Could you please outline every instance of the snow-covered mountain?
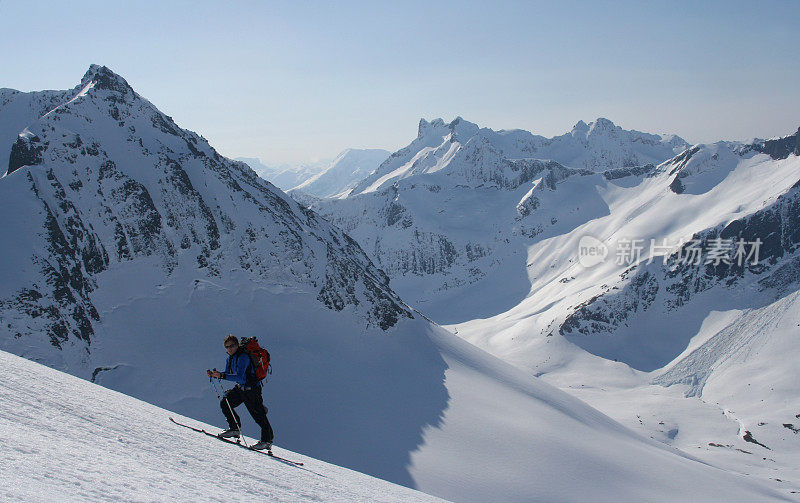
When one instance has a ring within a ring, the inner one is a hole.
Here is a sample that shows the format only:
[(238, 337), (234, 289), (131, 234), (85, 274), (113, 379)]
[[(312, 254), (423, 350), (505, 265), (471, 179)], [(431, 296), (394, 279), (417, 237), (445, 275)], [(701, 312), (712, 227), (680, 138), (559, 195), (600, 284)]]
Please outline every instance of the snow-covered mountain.
[(583, 223), (608, 213), (608, 208), (596, 188), (612, 178), (641, 177), (655, 169), (651, 162), (663, 162), (688, 146), (675, 135), (667, 138), (624, 130), (601, 118), (589, 125), (580, 122), (571, 133), (549, 139), (520, 130), (493, 131), (458, 118), (446, 125), (440, 118), (432, 122), (421, 120), (417, 138), (408, 146), (394, 153), (371, 175), (358, 184), (344, 200), (305, 201), (351, 235), (393, 280), (393, 287), (407, 299), (441, 322), (463, 320), (465, 316), (490, 314), (503, 306), (509, 307), (526, 295), (530, 285), (521, 273), (509, 283), (503, 278), (505, 292), (487, 303), (465, 304), (452, 297), (462, 290), (489, 289), (499, 269), (511, 267), (524, 272), (524, 253), (529, 244), (571, 231)]
[(263, 164), (260, 159), (256, 158), (237, 157), (235, 160), (243, 162), (251, 168), (261, 177), (270, 182), (282, 190), (288, 190), (316, 175), (328, 167), (330, 161), (325, 161), (297, 164), (295, 165), (283, 164), (275, 166)]
[[(730, 142), (688, 147), (674, 136), (649, 143), (665, 157), (650, 157), (650, 164), (630, 166), (621, 152), (566, 148), (564, 142), (600, 131), (619, 131), (602, 120), (551, 140), (547, 147), (509, 140), (525, 133), (492, 132), (459, 119), (449, 124), (422, 121), (417, 139), (394, 155), (343, 200), (318, 201), (312, 205), (352, 236), (391, 278), (392, 288), (411, 304), (473, 344), (584, 399), (640, 433), (700, 454), (704, 460), (736, 471), (784, 481), (795, 478), (799, 454), (794, 433), (799, 411), (786, 406), (800, 397), (793, 385), (800, 377), (792, 359), (779, 354), (795, 354), (793, 309), (800, 284), (795, 265), (798, 244), (797, 193), (800, 176), (798, 134), (749, 144)], [(699, 254), (699, 264), (680, 261)], [(752, 263), (758, 239), (759, 264)]]
[[(296, 283), (317, 289), (318, 300), (334, 310), (379, 300), (388, 310), (367, 315), (385, 329), (410, 312), (387, 289), (387, 278), (369, 262), (353, 241), (257, 177), (247, 166), (222, 158), (198, 135), (181, 129), (106, 68), (92, 66), (73, 93), (74, 97), (27, 124), (18, 124), (21, 133), (11, 148), (7, 174), (3, 179), (4, 204), (17, 206), (25, 217), (8, 221), (3, 234), (17, 237), (10, 263), (20, 266), (4, 278), (3, 305), (6, 318), (25, 321), (34, 313), (38, 323), (23, 322), (16, 330), (24, 337), (44, 337), (56, 346), (77, 340), (89, 344), (99, 315), (89, 296), (97, 287), (97, 274), (146, 256), (165, 277), (188, 263), (218, 278), (232, 271), (272, 282)], [(21, 167), (37, 166), (18, 173)]]
[(796, 315), (800, 283), (797, 270), (800, 161), (796, 154), (797, 135), (748, 145), (729, 143), (695, 146), (645, 176), (614, 179), (599, 188), (610, 213), (582, 225), (571, 232), (531, 245), (527, 252), (526, 274), (531, 291), (512, 307), (482, 319), (465, 320), (450, 327), (462, 337), (576, 395), (643, 434), (693, 452), (703, 460), (735, 471), (773, 480), (788, 492), (798, 491), (798, 402), (797, 332), (800, 321)]
[[(0, 204), (11, 218), (0, 224), (4, 257), (0, 286), (1, 348), (155, 403), (208, 420), (219, 418), (203, 369), (224, 364), (219, 341), (223, 334), (258, 335), (274, 352), (276, 369), (284, 365), (283, 378), (299, 373), (278, 395), (291, 404), (312, 383), (335, 398), (345, 370), (363, 358), (370, 361), (400, 342), (382, 332), (415, 315), (388, 289), (386, 276), (369, 261), (353, 240), (261, 179), (245, 165), (222, 158), (198, 135), (181, 129), (108, 68), (93, 66), (65, 101), (34, 120), (0, 109), (0, 123), (14, 122), (20, 134), (10, 150), (8, 174), (0, 180)], [(312, 423), (324, 415), (347, 438), (347, 430), (370, 416), (361, 406), (305, 408), (304, 416), (281, 428), (286, 442), (313, 443), (319, 453), (347, 464), (370, 466), (373, 473), (410, 484), (404, 464), (422, 425), (438, 416), (439, 401), (431, 400), (431, 416), (402, 417), (384, 430), (396, 436), (395, 447), (379, 448), (369, 436), (349, 440), (347, 446)], [(342, 333), (371, 338), (382, 350), (363, 342), (364, 352), (355, 352), (345, 368), (326, 352)], [(423, 373), (414, 377), (430, 384), (430, 393), (444, 397), (440, 376)], [(367, 403), (372, 388), (344, 399)], [(17, 94), (17, 99), (42, 100), (35, 93)], [(403, 403), (404, 390), (397, 396), (383, 390), (383, 395)], [(374, 413), (392, 415), (378, 406)]]
[[(366, 178), (353, 189), (352, 195), (380, 190), (391, 186), (395, 181), (412, 176), (444, 171), (446, 175), (458, 171), (467, 181), (486, 182), (493, 171), (489, 162), (501, 160), (510, 161), (526, 159), (554, 160), (565, 166), (597, 172), (619, 168), (631, 168), (664, 161), (683, 151), (689, 144), (676, 135), (663, 136), (624, 130), (607, 119), (599, 118), (588, 125), (581, 120), (569, 133), (549, 139), (523, 130), (493, 130), (480, 127), (459, 117), (447, 124), (441, 118), (430, 122), (420, 119), (417, 138), (406, 147), (396, 152), (372, 175)], [(487, 155), (489, 159), (483, 160), (482, 155)]]
[[(92, 66), (78, 85), (38, 118), (0, 108), (0, 123), (14, 122), (19, 134), (10, 148), (8, 173), (0, 180), (3, 273), (0, 277), (0, 348), (196, 419), (219, 425), (223, 421), (204, 370), (224, 364), (223, 335), (256, 336), (271, 352), (274, 372), (264, 392), (278, 446), (456, 501), (716, 500), (745, 501), (779, 499), (780, 494), (763, 482), (720, 471), (624, 427), (575, 398), (466, 343), (406, 306), (389, 287), (387, 278), (348, 235), (299, 205), (244, 165), (219, 156), (199, 135), (182, 129), (107, 68)], [(167, 480), (194, 480), (185, 471), (206, 466), (170, 455), (143, 447), (142, 436), (124, 432), (143, 424), (145, 435), (170, 426), (157, 411), (4, 355), (3, 406), (3, 444), (16, 446), (4, 452), (4, 477), (20, 477), (40, 488), (23, 496), (62, 489), (65, 483), (85, 483), (88, 490), (75, 498), (100, 499), (89, 473), (104, 472), (82, 455), (126, 445), (171, 469)], [(66, 418), (82, 435), (51, 438), (59, 453), (79, 452), (77, 474), (62, 455), (43, 454), (19, 443), (18, 426), (64, 429), (54, 424)], [(519, 169), (544, 172), (545, 184), (595, 175), (545, 162), (526, 162)], [(33, 110), (32, 104), (51, 100), (48, 93), (16, 93), (11, 110)], [(207, 447), (181, 433), (169, 434), (168, 443), (187, 441), (195, 452)], [(81, 440), (88, 431), (103, 440), (90, 449)], [(291, 498), (297, 486), (290, 484), (279, 497)], [(129, 464), (108, 454), (122, 473)], [(152, 479), (137, 469), (134, 484)], [(343, 497), (368, 494), (352, 488)], [(155, 498), (165, 488), (153, 481)], [(246, 413), (244, 431), (254, 431)], [(321, 468), (341, 480), (332, 467)]]
[(293, 190), (300, 191), (315, 197), (344, 197), (360, 181), (369, 175), (381, 165), (391, 153), (381, 149), (347, 149), (336, 157), (326, 169), (320, 173), (295, 186)]

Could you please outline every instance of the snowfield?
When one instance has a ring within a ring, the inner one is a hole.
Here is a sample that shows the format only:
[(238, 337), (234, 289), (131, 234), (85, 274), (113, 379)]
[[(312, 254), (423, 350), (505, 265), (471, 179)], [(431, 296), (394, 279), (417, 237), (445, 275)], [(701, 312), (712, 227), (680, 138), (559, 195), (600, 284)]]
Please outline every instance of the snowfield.
[[(290, 466), (169, 423), (171, 412), (1, 351), (0, 364), (7, 376), (0, 384), (0, 417), (3, 471), (0, 477), (4, 499), (32, 501), (49, 499), (54, 492), (67, 501), (251, 501), (257, 497), (275, 501), (434, 501), (430, 496), (276, 447), (274, 454), (306, 464), (302, 467)], [(780, 495), (766, 486), (695, 461), (690, 456), (643, 438), (561, 391), (531, 380), (513, 368), (448, 335), (438, 339), (449, 367), (445, 379), (451, 398), (441, 425), (426, 429), (422, 446), (412, 454), (410, 472), (420, 490), (456, 501), (729, 501), (733, 502), (782, 501)], [(215, 432), (215, 428), (177, 415), (178, 420)]]
[(4, 377), (0, 383), (0, 464), (0, 498), (4, 501), (122, 501), (251, 502), (255, 500), (292, 503), (306, 501), (373, 502), (432, 502), (440, 499), (401, 486), (278, 448), (273, 449), (276, 455), (305, 463), (303, 467), (291, 466), (261, 454), (247, 451), (173, 424), (168, 420), (171, 416), (182, 422), (211, 431), (219, 430), (130, 397), (1, 351), (0, 368), (4, 369)]

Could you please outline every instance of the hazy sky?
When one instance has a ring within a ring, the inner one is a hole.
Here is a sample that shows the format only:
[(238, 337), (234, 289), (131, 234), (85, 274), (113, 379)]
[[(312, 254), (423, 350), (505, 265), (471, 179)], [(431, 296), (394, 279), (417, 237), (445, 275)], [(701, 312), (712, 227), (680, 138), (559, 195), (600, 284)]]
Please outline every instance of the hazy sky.
[(550, 137), (570, 130), (576, 121), (606, 117), (626, 128), (658, 133), (673, 131), (693, 143), (792, 134), (800, 124), (800, 1), (610, 1), (514, 2), (510, 1), (332, 2), (70, 1), (0, 0), (0, 86), (23, 90), (66, 89), (75, 86), (91, 63), (107, 65), (182, 126), (204, 135), (223, 155), (257, 157), (268, 163), (293, 162), (332, 157), (346, 147), (398, 149), (414, 139), (419, 118), (452, 120), (456, 115), (493, 129), (521, 128)]

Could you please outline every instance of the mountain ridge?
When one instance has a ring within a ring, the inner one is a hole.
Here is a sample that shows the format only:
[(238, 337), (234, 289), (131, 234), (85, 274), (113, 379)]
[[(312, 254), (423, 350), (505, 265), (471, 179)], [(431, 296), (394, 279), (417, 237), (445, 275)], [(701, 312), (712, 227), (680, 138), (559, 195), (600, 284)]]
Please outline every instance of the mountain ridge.
[[(265, 393), (278, 445), (449, 499), (468, 501), (541, 499), (583, 501), (589, 498), (671, 501), (677, 496), (715, 502), (721, 495), (732, 501), (781, 498), (765, 481), (744, 479), (697, 462), (695, 458), (633, 431), (564, 392), (454, 336), (408, 306), (389, 284), (389, 278), (350, 236), (261, 179), (243, 163), (222, 158), (199, 134), (184, 130), (102, 67), (92, 68), (95, 77), (72, 90), (61, 103), (20, 127), (13, 171), (0, 179), (0, 209), (11, 218), (0, 220), (1, 235), (14, 237), (2, 247), (4, 273), (0, 278), (0, 348), (207, 422), (222, 423), (218, 401), (203, 370), (223, 363), (222, 335), (255, 336), (271, 351), (274, 369)], [(602, 173), (552, 162), (503, 157), (503, 152), (516, 147), (508, 134), (470, 137), (460, 155), (478, 162), (473, 168), (450, 166), (458, 184), (444, 187), (446, 164), (417, 166), (431, 177), (415, 193), (412, 179), (379, 191), (386, 210), (375, 214), (395, 228), (411, 229), (421, 214), (410, 212), (406, 197), (453, 196), (446, 206), (454, 211), (448, 225), (482, 235), (467, 207), (498, 193), (511, 229), (490, 242), (494, 247), (517, 235), (515, 245), (544, 236), (557, 241), (562, 231), (603, 218), (616, 207), (603, 190), (614, 190)], [(16, 124), (55, 95), (19, 95), (0, 109), (0, 124), (8, 113)], [(529, 258), (515, 249), (508, 255), (485, 249), (477, 239), (457, 254), (495, 266), (508, 257), (525, 268)], [(434, 229), (420, 239), (449, 250), (447, 242), (435, 240), (450, 229)], [(647, 168), (614, 180), (636, 179), (639, 184), (654, 183)], [(576, 193), (587, 194), (578, 207), (560, 204)], [(459, 153), (447, 143), (430, 161)], [(461, 122), (454, 129), (458, 141), (473, 129)], [(15, 383), (5, 397), (31, 390)], [(657, 188), (670, 197), (680, 197), (665, 186), (663, 176)], [(421, 256), (421, 271), (438, 264)], [(244, 431), (254, 431), (245, 414)]]

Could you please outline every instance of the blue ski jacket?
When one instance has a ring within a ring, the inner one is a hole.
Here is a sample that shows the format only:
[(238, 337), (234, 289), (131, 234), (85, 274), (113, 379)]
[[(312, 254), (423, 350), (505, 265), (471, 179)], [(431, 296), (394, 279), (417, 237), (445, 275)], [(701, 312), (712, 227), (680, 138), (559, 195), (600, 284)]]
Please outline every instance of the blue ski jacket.
[(243, 386), (251, 386), (257, 384), (256, 379), (252, 375), (252, 371), (248, 372), (251, 365), (250, 356), (241, 350), (227, 357), (225, 372), (221, 375), (223, 379), (235, 382)]

